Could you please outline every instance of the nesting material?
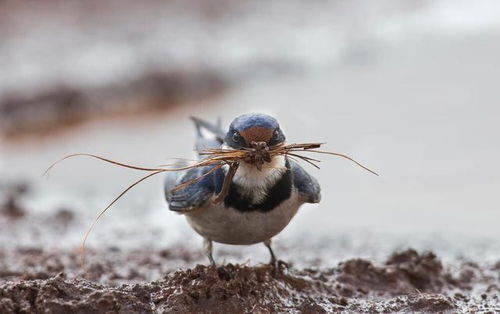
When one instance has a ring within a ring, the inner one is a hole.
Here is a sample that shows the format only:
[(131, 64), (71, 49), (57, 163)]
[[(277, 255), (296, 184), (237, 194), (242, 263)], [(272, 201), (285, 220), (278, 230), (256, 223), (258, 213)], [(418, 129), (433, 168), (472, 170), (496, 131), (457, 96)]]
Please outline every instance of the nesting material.
[(203, 159), (188, 166), (175, 168), (169, 168), (168, 165), (157, 167), (144, 167), (133, 165), (123, 163), (92, 154), (81, 153), (68, 155), (53, 164), (43, 173), (46, 174), (55, 166), (59, 163), (67, 159), (79, 156), (85, 156), (95, 158), (108, 163), (118, 166), (151, 173), (134, 182), (123, 191), (100, 212), (84, 236), (81, 247), (82, 266), (84, 265), (85, 245), (88, 237), (95, 225), (108, 209), (130, 190), (142, 182), (158, 174), (165, 172), (178, 171), (182, 171), (200, 167), (213, 167), (201, 176), (183, 183), (175, 187), (172, 191), (179, 191), (227, 165), (228, 169), (223, 184), (221, 191), (213, 201), (219, 203), (223, 201), (227, 195), (232, 179), (241, 163), (253, 164), (257, 169), (261, 170), (276, 156), (285, 156), (297, 161), (303, 161), (319, 169), (320, 160), (303, 155), (305, 153), (324, 154), (337, 156), (351, 161), (360, 167), (369, 172), (378, 176), (377, 173), (348, 156), (340, 153), (318, 150), (324, 143), (303, 143), (286, 145), (282, 144), (269, 147), (264, 142), (252, 142), (250, 148), (234, 149), (211, 149), (199, 152)]

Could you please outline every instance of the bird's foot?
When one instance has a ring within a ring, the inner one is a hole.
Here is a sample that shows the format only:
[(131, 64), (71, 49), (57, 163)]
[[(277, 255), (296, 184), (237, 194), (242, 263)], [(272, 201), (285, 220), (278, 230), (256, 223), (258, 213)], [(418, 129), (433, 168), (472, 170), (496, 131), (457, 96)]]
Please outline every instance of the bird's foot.
[[(216, 267), (217, 272), (219, 277), (219, 279), (223, 280), (228, 281), (233, 278), (233, 274), (229, 268), (223, 265), (222, 266)], [(230, 264), (229, 266), (231, 266)]]
[(282, 274), (291, 267), (290, 266), (288, 263), (287, 263), (281, 260), (275, 259), (277, 260), (272, 260), (270, 263), (270, 265), (273, 269), (274, 276)]

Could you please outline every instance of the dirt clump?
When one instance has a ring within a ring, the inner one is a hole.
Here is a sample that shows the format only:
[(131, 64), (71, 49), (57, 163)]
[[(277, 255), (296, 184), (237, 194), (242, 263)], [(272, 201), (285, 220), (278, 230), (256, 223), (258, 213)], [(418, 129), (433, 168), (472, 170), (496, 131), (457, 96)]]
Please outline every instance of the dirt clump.
[(23, 182), (13, 183), (3, 186), (0, 181), (0, 190), (4, 190), (2, 194), (3, 198), (0, 201), (0, 214), (8, 219), (18, 219), (24, 217), (27, 212), (23, 205), (22, 207), (21, 200), (22, 196), (23, 196), (29, 192), (29, 185)]
[(19, 202), (15, 196), (11, 195), (7, 198), (8, 199), (1, 204), (0, 205), (0, 213), (8, 218), (13, 219), (18, 219), (24, 216), (26, 213), (25, 209), (19, 204)]
[(338, 281), (347, 285), (341, 290), (343, 295), (347, 297), (360, 296), (365, 295), (369, 292), (381, 294), (387, 293), (392, 295), (409, 294), (420, 292), (439, 292), (446, 282), (442, 264), (432, 252), (420, 254), (413, 250), (406, 250), (406, 251), (395, 253), (386, 261), (385, 265), (376, 267), (371, 261), (360, 259), (355, 259), (344, 262), (340, 264), (340, 273), (338, 277)]
[(77, 279), (67, 280), (62, 273), (58, 276), (45, 280), (36, 280), (4, 284), (0, 290), (0, 313), (115, 313), (119, 312), (124, 313), (146, 313), (151, 312), (151, 308), (149, 304), (149, 294), (140, 289), (137, 289), (133, 286), (122, 287), (118, 289), (102, 286), (88, 281)]
[(328, 286), (317, 282), (306, 274), (292, 272), (276, 273), (272, 267), (268, 266), (247, 267), (230, 264), (218, 269), (212, 267), (198, 266), (190, 270), (176, 272), (166, 277), (159, 285), (163, 287), (160, 292), (156, 293), (155, 303), (160, 311), (173, 312), (198, 312), (215, 313), (222, 309), (234, 313), (241, 313), (251, 310), (268, 313), (289, 312), (300, 308), (303, 312), (320, 313), (327, 308), (341, 310), (344, 306), (338, 294)]

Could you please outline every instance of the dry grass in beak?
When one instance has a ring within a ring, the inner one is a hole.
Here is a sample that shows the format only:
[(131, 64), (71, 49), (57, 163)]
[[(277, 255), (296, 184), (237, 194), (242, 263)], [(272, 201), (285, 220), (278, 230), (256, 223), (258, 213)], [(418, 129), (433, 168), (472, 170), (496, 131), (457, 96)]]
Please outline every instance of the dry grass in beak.
[(71, 154), (61, 159), (50, 166), (44, 173), (44, 175), (48, 174), (58, 163), (70, 158), (80, 156), (92, 157), (111, 164), (122, 167), (151, 173), (134, 182), (125, 189), (102, 210), (93, 222), (85, 234), (81, 246), (81, 263), (83, 269), (85, 264), (85, 247), (87, 239), (96, 224), (106, 211), (128, 192), (133, 188), (142, 182), (160, 173), (176, 171), (182, 171), (200, 167), (213, 167), (199, 177), (176, 186), (172, 191), (173, 192), (181, 190), (194, 183), (199, 181), (208, 175), (220, 169), (225, 165), (229, 166), (228, 170), (226, 174), (221, 192), (215, 197), (214, 202), (219, 203), (223, 201), (227, 195), (232, 180), (241, 162), (253, 164), (260, 170), (265, 163), (271, 162), (273, 157), (280, 156), (286, 156), (292, 159), (304, 161), (319, 169), (318, 164), (320, 160), (301, 155), (301, 153), (311, 153), (332, 155), (347, 159), (351, 161), (360, 167), (378, 176), (378, 174), (350, 157), (340, 153), (317, 150), (324, 143), (308, 143), (284, 145), (279, 145), (268, 147), (259, 143), (252, 143), (253, 148), (235, 149), (212, 149), (200, 152), (198, 153), (206, 158), (185, 167), (169, 168), (164, 166), (156, 167), (143, 167), (123, 163), (91, 154)]
[(225, 160), (233, 162), (244, 162), (252, 164), (256, 164), (270, 162), (272, 158), (279, 155), (283, 155), (304, 161), (319, 169), (318, 164), (320, 160), (301, 155), (299, 154), (305, 152), (312, 153), (333, 155), (347, 159), (351, 161), (360, 167), (378, 176), (376, 172), (363, 165), (352, 158), (346, 155), (340, 153), (316, 150), (325, 143), (304, 143), (300, 144), (280, 145), (262, 148), (226, 149), (212, 149), (201, 152), (200, 155), (205, 155), (209, 159)]

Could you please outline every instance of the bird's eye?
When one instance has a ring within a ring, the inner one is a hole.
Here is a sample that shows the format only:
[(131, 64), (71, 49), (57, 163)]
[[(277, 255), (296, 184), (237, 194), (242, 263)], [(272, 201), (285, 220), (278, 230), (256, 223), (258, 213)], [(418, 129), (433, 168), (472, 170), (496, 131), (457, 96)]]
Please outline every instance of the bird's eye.
[(234, 132), (236, 133), (233, 133), (233, 137), (232, 137), (234, 142), (240, 142), (242, 138), (240, 134), (238, 132)]
[(279, 137), (279, 131), (277, 130), (275, 130), (272, 137), (272, 140), (277, 140)]

